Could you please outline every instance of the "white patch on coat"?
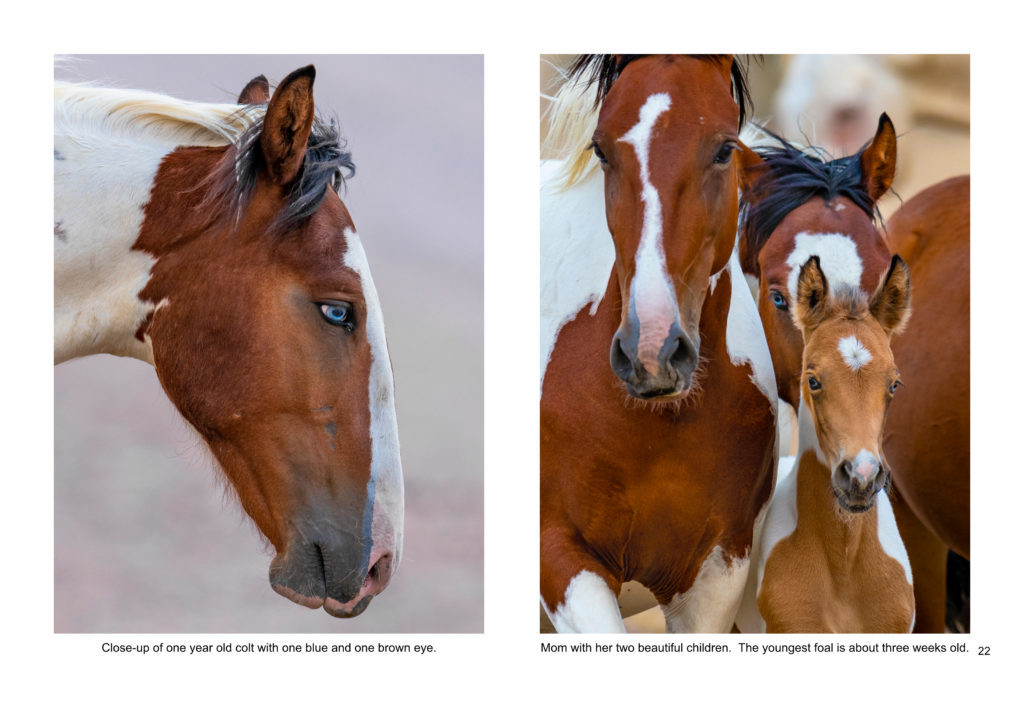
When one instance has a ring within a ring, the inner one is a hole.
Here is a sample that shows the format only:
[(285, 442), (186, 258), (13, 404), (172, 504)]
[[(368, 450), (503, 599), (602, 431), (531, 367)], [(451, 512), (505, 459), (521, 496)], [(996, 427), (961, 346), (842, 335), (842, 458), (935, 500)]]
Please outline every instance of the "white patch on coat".
[(558, 633), (625, 633), (626, 629), (620, 614), (616, 597), (603, 579), (595, 573), (587, 570), (582, 570), (572, 578), (566, 589), (563, 602), (552, 612), (541, 598), (545, 611)]
[(730, 632), (742, 599), (750, 564), (750, 557), (738, 558), (727, 562), (722, 546), (715, 546), (702, 564), (694, 583), (688, 591), (674, 596), (669, 604), (662, 607), (666, 622), (666, 633), (726, 633)]
[(360, 239), (351, 227), (344, 231), (347, 248), (344, 258), (344, 264), (359, 275), (366, 307), (366, 316), (363, 323), (372, 358), (369, 376), (370, 428), (372, 451), (370, 477), (368, 493), (373, 502), (372, 521), (374, 543), (377, 548), (382, 541), (393, 552), (392, 573), (396, 572), (401, 559), (404, 517), (404, 491), (397, 421), (394, 400), (394, 382), (380, 303)]
[(838, 344), (838, 350), (846, 363), (852, 370), (857, 371), (866, 365), (872, 360), (872, 356), (870, 352), (856, 337), (851, 335), (841, 339)]
[(897, 561), (903, 568), (908, 584), (913, 585), (912, 573), (908, 555), (903, 540), (899, 533), (891, 503), (886, 492), (882, 489), (876, 497), (876, 509), (878, 516), (878, 535), (880, 543), (885, 553)]
[(794, 247), (786, 261), (790, 268), (787, 284), (791, 299), (796, 299), (797, 295), (796, 287), (801, 267), (813, 256), (818, 256), (822, 271), (832, 290), (846, 284), (855, 289), (859, 288), (863, 265), (855, 243), (848, 235), (838, 233), (801, 232), (794, 237)]
[(153, 350), (147, 335), (141, 342), (134, 335), (149, 314), (163, 305), (140, 301), (138, 295), (148, 281), (155, 257), (131, 248), (137, 240), (155, 175), (163, 157), (176, 147), (186, 145), (226, 145), (239, 136), (259, 114), (260, 110), (241, 112), (237, 105), (196, 103), (144, 91), (58, 83), (54, 87), (54, 222), (61, 228), (54, 241), (55, 363), (96, 352), (133, 357), (153, 363)]
[(579, 182), (565, 190), (561, 189), (560, 181), (563, 165), (562, 161), (546, 161), (541, 163), (540, 222), (540, 379), (541, 386), (559, 331), (586, 306), (590, 304), (590, 314), (595, 314), (608, 285), (615, 259), (615, 251), (605, 215), (603, 175), (599, 170), (592, 172)]
[(771, 356), (760, 317), (754, 300), (749, 293), (748, 287), (742, 282), (744, 278), (738, 259), (738, 253), (734, 250), (724, 271), (728, 271), (731, 285), (731, 297), (726, 329), (726, 346), (733, 364), (738, 366), (748, 362), (752, 368), (751, 379), (753, 383), (769, 400), (774, 413), (778, 399), (776, 380)]
[(644, 208), (641, 235), (635, 258), (635, 268), (630, 291), (630, 302), (640, 318), (642, 327), (644, 318), (651, 314), (664, 321), (666, 332), (672, 317), (678, 315), (675, 292), (668, 275), (663, 243), (663, 217), (659, 194), (651, 182), (649, 164), (651, 140), (654, 126), (659, 116), (671, 107), (671, 99), (667, 93), (657, 93), (649, 96), (640, 110), (638, 122), (619, 140), (633, 146), (640, 167), (641, 197)]

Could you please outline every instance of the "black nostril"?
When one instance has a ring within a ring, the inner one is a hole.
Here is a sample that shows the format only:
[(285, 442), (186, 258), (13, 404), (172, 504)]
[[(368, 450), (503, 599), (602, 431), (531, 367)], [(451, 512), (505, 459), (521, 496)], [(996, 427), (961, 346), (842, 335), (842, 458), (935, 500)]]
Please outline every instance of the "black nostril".
[(610, 356), (610, 363), (613, 371), (619, 379), (626, 381), (633, 375), (633, 363), (622, 348), (620, 340), (616, 334), (611, 345)]
[(851, 461), (845, 460), (841, 462), (840, 467), (841, 472), (848, 480), (852, 479), (853, 470)]
[(669, 366), (676, 370), (679, 374), (685, 377), (691, 374), (695, 369), (697, 362), (697, 357), (696, 350), (688, 338), (684, 333), (680, 332), (673, 341), (676, 345), (669, 358)]

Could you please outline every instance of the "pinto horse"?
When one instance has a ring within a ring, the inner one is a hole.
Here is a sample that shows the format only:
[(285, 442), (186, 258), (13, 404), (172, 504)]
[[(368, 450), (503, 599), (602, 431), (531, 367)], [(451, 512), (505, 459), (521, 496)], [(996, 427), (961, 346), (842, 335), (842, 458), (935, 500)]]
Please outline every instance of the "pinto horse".
[[(895, 488), (891, 502), (912, 564), (916, 607), (915, 632), (943, 632), (946, 548), (958, 548), (953, 535), (940, 535), (942, 525), (966, 542), (969, 508), (968, 344), (966, 335), (969, 297), (966, 284), (957, 284), (955, 303), (947, 298), (948, 281), (967, 276), (968, 214), (966, 178), (935, 187), (910, 200), (888, 225), (889, 241), (874, 225), (875, 203), (890, 187), (896, 168), (896, 135), (891, 120), (882, 114), (873, 141), (856, 155), (829, 161), (778, 139), (745, 155), (743, 206), (745, 210), (739, 245), (742, 268), (758, 289), (758, 306), (773, 359), (780, 400), (799, 407), (804, 339), (791, 313), (800, 266), (816, 255), (825, 276), (834, 284), (859, 289), (868, 296), (877, 289), (890, 267), (891, 247), (903, 257), (915, 277), (916, 300), (921, 313), (911, 316), (905, 332), (893, 339), (893, 353), (910, 389), (894, 403), (886, 425), (884, 450), (891, 462)], [(959, 328), (955, 338), (935, 340), (952, 328)], [(932, 523), (917, 514), (919, 509), (931, 517)], [(903, 481), (914, 497), (904, 496)]]
[(202, 435), (249, 516), (276, 551), (268, 573), (273, 590), (295, 602), (340, 617), (358, 616), (387, 585), (401, 558), (404, 502), (392, 376), (380, 307), (361, 242), (337, 190), (354, 167), (334, 124), (315, 116), (313, 65), (287, 75), (271, 96), (268, 80), (260, 75), (243, 88), (238, 105), (196, 104), (146, 92), (61, 83), (55, 87), (55, 363), (99, 352), (137, 358), (152, 364), (167, 395), (187, 421)]
[(812, 256), (798, 271), (794, 317), (804, 339), (799, 417), (799, 447), (793, 467), (780, 480), (769, 509), (759, 550), (756, 591), (757, 610), (752, 619), (743, 617), (743, 632), (794, 633), (910, 633), (915, 613), (911, 568), (885, 489), (889, 479), (889, 468), (881, 448), (887, 408), (900, 383), (889, 340), (905, 323), (909, 313), (910, 287), (908, 266), (895, 255), (886, 278), (870, 299), (858, 288), (848, 286), (832, 287), (822, 272), (818, 256)]
[(670, 632), (728, 632), (743, 592), (755, 530), (772, 490), (775, 460), (775, 390), (767, 345), (733, 250), (738, 209), (738, 129), (743, 117), (745, 91), (741, 66), (730, 56), (615, 56), (580, 56), (555, 103), (551, 134), (563, 139), (567, 161), (542, 165), (541, 213), (542, 217), (540, 587), (543, 608), (559, 632), (625, 632), (617, 598), (628, 580), (641, 583), (661, 605)]

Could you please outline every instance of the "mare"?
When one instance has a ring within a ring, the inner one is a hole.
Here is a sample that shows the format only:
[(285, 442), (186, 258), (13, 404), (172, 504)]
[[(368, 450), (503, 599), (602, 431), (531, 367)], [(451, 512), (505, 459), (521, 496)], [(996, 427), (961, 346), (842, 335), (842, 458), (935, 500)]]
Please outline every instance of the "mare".
[(774, 483), (776, 394), (766, 341), (734, 252), (740, 168), (737, 132), (745, 110), (743, 70), (732, 56), (580, 56), (554, 103), (551, 136), (563, 143), (566, 160), (542, 164), (541, 213), (541, 265), (540, 588), (543, 608), (558, 632), (626, 632), (617, 597), (631, 579), (646, 588), (662, 607), (669, 632), (728, 632), (742, 596), (756, 526), (762, 519)]
[[(943, 526), (966, 542), (969, 520), (968, 307), (969, 185), (965, 177), (935, 186), (907, 202), (888, 224), (888, 238), (873, 224), (876, 202), (891, 186), (896, 164), (896, 135), (891, 120), (883, 113), (871, 142), (854, 156), (830, 160), (777, 139), (746, 156), (747, 171), (742, 179), (744, 216), (739, 245), (741, 265), (757, 290), (758, 306), (773, 360), (780, 399), (797, 408), (801, 394), (803, 337), (791, 313), (800, 267), (816, 254), (824, 274), (836, 286), (858, 288), (867, 296), (876, 291), (890, 267), (891, 247), (904, 258), (915, 278), (916, 308), (904, 333), (893, 339), (892, 349), (908, 388), (892, 406), (883, 445), (893, 467), (892, 505), (912, 564), (916, 606), (915, 632), (943, 632), (946, 548), (960, 548), (954, 536), (943, 537)], [(917, 514), (927, 512), (931, 521)]]
[(206, 442), (244, 508), (276, 553), (268, 571), (273, 590), (295, 602), (340, 617), (357, 616), (388, 583), (401, 558), (404, 503), (392, 374), (380, 307), (361, 242), (337, 190), (354, 166), (334, 123), (315, 116), (312, 65), (287, 75), (271, 96), (268, 80), (260, 75), (244, 87), (237, 106), (191, 103), (148, 92), (66, 84), (55, 86), (55, 363), (98, 352), (137, 358), (153, 365), (167, 396)]
[(858, 287), (830, 284), (816, 255), (800, 267), (796, 283), (794, 317), (804, 339), (799, 417), (799, 446), (794, 465), (779, 482), (766, 518), (758, 558), (755, 619), (740, 617), (743, 632), (792, 633), (910, 633), (915, 616), (911, 568), (885, 491), (890, 471), (881, 447), (886, 412), (900, 382), (889, 339), (903, 326), (909, 313), (910, 285), (907, 265), (894, 255), (886, 278), (870, 298)]

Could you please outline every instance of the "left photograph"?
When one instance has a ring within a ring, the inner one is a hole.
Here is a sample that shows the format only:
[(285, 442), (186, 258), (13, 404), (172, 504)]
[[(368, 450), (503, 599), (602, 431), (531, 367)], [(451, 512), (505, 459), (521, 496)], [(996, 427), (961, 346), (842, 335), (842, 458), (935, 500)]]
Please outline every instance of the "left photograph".
[[(214, 55), (90, 55), (56, 57), (54, 101), (54, 631), (60, 633), (483, 633), (483, 57), (479, 55)], [(459, 368), (458, 383), (443, 368)]]

